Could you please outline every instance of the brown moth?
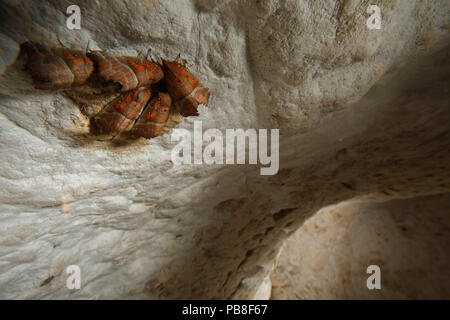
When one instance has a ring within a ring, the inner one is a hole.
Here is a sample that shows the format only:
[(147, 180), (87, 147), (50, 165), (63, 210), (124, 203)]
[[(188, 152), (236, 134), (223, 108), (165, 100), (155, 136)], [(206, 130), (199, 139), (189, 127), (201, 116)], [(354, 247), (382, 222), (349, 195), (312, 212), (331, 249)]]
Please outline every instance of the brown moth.
[(163, 60), (163, 69), (165, 76), (165, 82), (171, 96), (181, 115), (186, 116), (197, 116), (198, 114), (197, 108), (199, 104), (208, 105), (210, 93), (208, 88), (204, 87), (202, 83), (193, 75), (187, 70), (183, 63), (171, 62)]
[(158, 82), (163, 78), (164, 74), (160, 66), (148, 60), (125, 57), (114, 57), (96, 51), (88, 54), (89, 57), (93, 59), (96, 64), (97, 74), (105, 80), (120, 84), (122, 92), (128, 91), (140, 87), (148, 86)]
[(135, 136), (144, 137), (150, 139), (169, 132), (173, 126), (173, 121), (175, 121), (177, 125), (178, 121), (172, 116), (169, 122), (169, 118), (171, 115), (171, 99), (168, 93), (159, 92), (157, 97), (152, 99), (130, 132)]
[(35, 87), (39, 89), (54, 89), (69, 88), (75, 86), (79, 86), (87, 83), (94, 70), (94, 64), (92, 60), (87, 57), (81, 52), (69, 50), (50, 51), (38, 44), (30, 42), (22, 43), (22, 49), (27, 53), (27, 59), (26, 68), (34, 81)]
[(124, 93), (110, 103), (98, 114), (93, 119), (94, 129), (97, 134), (111, 135), (113, 138), (123, 132), (130, 130), (134, 123), (141, 113), (150, 98), (151, 94), (150, 89), (146, 88), (139, 88), (125, 93)]

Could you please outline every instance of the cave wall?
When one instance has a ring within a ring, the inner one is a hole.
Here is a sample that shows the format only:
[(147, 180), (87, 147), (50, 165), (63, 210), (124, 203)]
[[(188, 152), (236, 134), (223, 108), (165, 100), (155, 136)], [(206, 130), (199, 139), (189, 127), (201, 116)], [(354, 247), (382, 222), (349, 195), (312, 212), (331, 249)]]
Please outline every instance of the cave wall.
[[(113, 1), (107, 6), (97, 2), (79, 0), (82, 16), (82, 30), (68, 30), (65, 23), (68, 1), (6, 1), (0, 11), (2, 22), (2, 73), (0, 77), (0, 224), (0, 298), (128, 298), (241, 298), (268, 297), (268, 281), (283, 241), (300, 227), (305, 220), (323, 207), (354, 198), (391, 200), (443, 194), (450, 192), (449, 113), (448, 1), (373, 1), (380, 6), (383, 18), (381, 31), (366, 29), (367, 1), (162, 1), (150, 0), (141, 2)], [(30, 78), (23, 70), (24, 59), (18, 52), (18, 44), (28, 39), (47, 45), (84, 50), (94, 44), (115, 54), (171, 59), (180, 56), (211, 91), (210, 106), (200, 108), (200, 117), (186, 119), (179, 127), (193, 131), (194, 120), (202, 120), (203, 130), (210, 128), (280, 128), (280, 168), (275, 176), (261, 176), (258, 165), (174, 165), (171, 160), (172, 143), (169, 135), (118, 147), (107, 142), (89, 139), (89, 120), (73, 102), (60, 92), (47, 92), (34, 89)], [(73, 264), (81, 266), (81, 290), (67, 290), (65, 268)]]
[[(324, 208), (312, 217), (284, 243), (277, 261), (277, 266), (270, 277), (272, 289), (271, 299), (441, 299), (450, 297), (450, 254), (448, 248), (450, 241), (450, 196), (446, 194), (432, 196), (384, 201), (371, 201), (351, 200)], [(367, 268), (373, 264), (380, 268), (380, 289), (367, 289), (367, 280), (374, 272), (367, 273)]]

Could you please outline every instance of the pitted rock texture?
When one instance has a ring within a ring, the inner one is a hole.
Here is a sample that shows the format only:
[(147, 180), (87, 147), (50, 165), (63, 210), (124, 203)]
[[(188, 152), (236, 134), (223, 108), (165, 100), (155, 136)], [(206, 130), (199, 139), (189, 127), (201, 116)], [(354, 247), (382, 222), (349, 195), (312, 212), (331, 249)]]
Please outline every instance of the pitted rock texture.
[[(133, 1), (117, 0), (107, 3), (80, 0), (82, 30), (67, 30), (65, 12), (69, 3), (58, 1), (4, 1), (0, 10), (2, 42), (2, 70), (0, 82), (0, 298), (61, 299), (97, 298), (154, 299), (183, 298), (241, 298), (268, 297), (268, 281), (283, 241), (298, 229), (306, 219), (325, 206), (354, 198), (385, 200), (442, 194), (450, 192), (449, 32), (448, 1), (378, 0), (383, 19), (381, 30), (367, 30), (367, 1), (236, 1)], [(209, 106), (199, 108), (200, 117), (185, 119), (179, 127), (193, 131), (193, 120), (202, 120), (203, 129), (250, 128), (280, 128), (280, 171), (274, 176), (259, 176), (259, 165), (174, 165), (171, 160), (172, 143), (169, 135), (118, 147), (104, 141), (88, 140), (89, 120), (62, 92), (39, 91), (33, 88), (30, 77), (23, 70), (23, 55), (13, 62), (18, 53), (18, 44), (28, 40), (52, 47), (63, 46), (80, 50), (97, 46), (114, 54), (173, 60), (179, 55), (188, 62), (188, 67), (212, 91)], [(66, 267), (74, 263), (81, 268), (81, 289), (74, 291), (66, 289)]]
[[(448, 247), (450, 240), (450, 196), (446, 194), (436, 196), (378, 202), (350, 201), (324, 208), (311, 218), (284, 243), (277, 263), (277, 267), (271, 276), (272, 290), (271, 299), (441, 299), (450, 297), (450, 254)], [(366, 272), (369, 265), (376, 265), (380, 267), (381, 290), (368, 290), (366, 283), (370, 275)]]

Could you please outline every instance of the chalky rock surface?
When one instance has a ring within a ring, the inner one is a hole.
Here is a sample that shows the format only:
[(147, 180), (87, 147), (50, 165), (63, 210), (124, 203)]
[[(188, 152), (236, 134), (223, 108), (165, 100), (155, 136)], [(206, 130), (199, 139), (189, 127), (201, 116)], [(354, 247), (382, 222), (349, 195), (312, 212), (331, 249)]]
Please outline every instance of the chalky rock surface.
[[(49, 299), (112, 298), (137, 299), (204, 298), (276, 298), (279, 293), (270, 286), (281, 244), (309, 217), (326, 206), (349, 200), (382, 201), (426, 197), (432, 207), (436, 196), (450, 192), (449, 25), (449, 1), (377, 0), (382, 16), (382, 30), (369, 30), (366, 25), (368, 1), (264, 0), (260, 1), (214, 0), (135, 1), (115, 0), (108, 3), (78, 0), (82, 16), (80, 30), (69, 30), (66, 25), (68, 3), (59, 1), (4, 1), (0, 9), (2, 50), (0, 88), (0, 299)], [(199, 106), (199, 117), (186, 118), (179, 126), (193, 132), (194, 120), (202, 120), (203, 130), (233, 128), (280, 129), (280, 169), (275, 176), (260, 176), (260, 165), (174, 165), (170, 159), (174, 143), (168, 135), (118, 146), (89, 137), (89, 120), (64, 93), (34, 90), (30, 76), (24, 72), (18, 44), (31, 40), (47, 46), (83, 50), (97, 46), (111, 54), (170, 60), (185, 59), (190, 70), (211, 90), (208, 108)], [(81, 290), (68, 290), (66, 267), (77, 264), (81, 270)], [(361, 273), (355, 270), (347, 281), (354, 284), (348, 296), (359, 296)], [(385, 272), (395, 273), (399, 264), (388, 264), (388, 255), (377, 252), (386, 264)], [(392, 244), (401, 247), (404, 235), (392, 235)], [(448, 295), (448, 290), (425, 291), (420, 294)], [(416, 296), (414, 287), (396, 294)], [(432, 269), (426, 264), (417, 264), (422, 273)], [(441, 249), (427, 253), (438, 255)]]
[[(311, 218), (283, 244), (276, 269), (271, 275), (272, 290), (270, 295), (274, 299), (440, 299), (450, 297), (450, 252), (447, 247), (450, 242), (450, 196), (446, 194), (411, 199), (391, 200), (386, 202), (360, 201), (350, 201), (324, 208)], [(367, 273), (367, 266), (376, 265), (380, 267), (380, 290), (367, 290), (367, 280), (372, 273)]]

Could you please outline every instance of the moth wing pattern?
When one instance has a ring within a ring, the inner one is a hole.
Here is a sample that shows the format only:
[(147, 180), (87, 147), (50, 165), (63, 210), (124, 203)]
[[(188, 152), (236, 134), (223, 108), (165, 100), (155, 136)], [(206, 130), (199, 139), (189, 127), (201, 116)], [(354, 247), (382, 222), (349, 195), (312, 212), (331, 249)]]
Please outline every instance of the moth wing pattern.
[(181, 115), (185, 117), (190, 116), (197, 116), (198, 114), (197, 108), (199, 104), (208, 105), (210, 93), (208, 88), (205, 87), (193, 74), (189, 72), (183, 64), (178, 62), (172, 61), (173, 62), (163, 60), (163, 69), (165, 76), (165, 83)]
[(66, 63), (70, 69), (74, 76), (73, 86), (80, 86), (86, 84), (94, 71), (94, 64), (92, 60), (82, 53), (75, 51), (65, 50), (61, 53), (64, 57)]
[(124, 92), (134, 89), (138, 86), (138, 80), (136, 75), (129, 66), (125, 65), (115, 57), (108, 55), (98, 51), (93, 51), (87, 55), (95, 61), (98, 75), (107, 81), (121, 84), (121, 91)]
[(105, 80), (120, 84), (122, 93), (136, 88), (150, 85), (159, 81), (163, 78), (163, 73), (160, 66), (148, 60), (125, 57), (114, 57), (97, 51), (95, 51), (88, 54), (95, 61), (97, 68), (97, 74)]
[(113, 138), (126, 131), (130, 130), (148, 102), (151, 96), (151, 92), (149, 88), (140, 88), (124, 93), (123, 93), (116, 99), (111, 102), (96, 115), (93, 119), (94, 133), (102, 135), (107, 135)]
[(134, 136), (147, 138), (149, 139), (168, 133), (175, 125), (179, 123), (176, 118), (173, 111), (171, 98), (169, 94), (163, 92), (159, 92), (157, 97), (154, 97), (150, 102), (134, 126), (131, 132)]
[(130, 67), (136, 75), (138, 82), (138, 87), (144, 86), (148, 86), (156, 83), (163, 79), (164, 75), (161, 67), (157, 64), (151, 61), (144, 59), (140, 59), (129, 57), (118, 57), (119, 61)]
[[(37, 43), (31, 42), (25, 42), (20, 46), (27, 57), (25, 68), (33, 80), (35, 88), (46, 90), (55, 90), (62, 89), (63, 93), (77, 104), (81, 112), (90, 119), (91, 133), (98, 135), (105, 135), (117, 142), (122, 139), (114, 139), (118, 136), (131, 138), (142, 137), (150, 139), (167, 133), (182, 121), (182, 117), (198, 116), (198, 104), (208, 105), (210, 93), (208, 89), (188, 70), (183, 62), (170, 61), (162, 60), (162, 65), (144, 58), (132, 57), (115, 57), (101, 51), (91, 51), (86, 54), (80, 51), (63, 48), (59, 49), (49, 49)], [(152, 90), (158, 94), (151, 99)]]
[(81, 52), (69, 50), (65, 50), (60, 52), (49, 50), (39, 44), (31, 42), (25, 42), (21, 47), (25, 52), (27, 56), (26, 69), (31, 76), (34, 82), (34, 86), (38, 89), (42, 89), (46, 90), (68, 88), (80, 85), (85, 84), (91, 76), (94, 70), (94, 63)]

